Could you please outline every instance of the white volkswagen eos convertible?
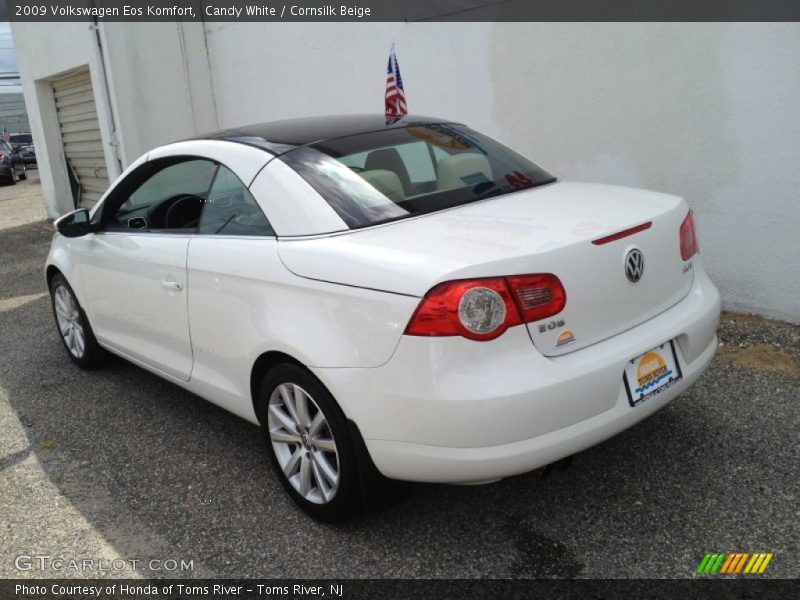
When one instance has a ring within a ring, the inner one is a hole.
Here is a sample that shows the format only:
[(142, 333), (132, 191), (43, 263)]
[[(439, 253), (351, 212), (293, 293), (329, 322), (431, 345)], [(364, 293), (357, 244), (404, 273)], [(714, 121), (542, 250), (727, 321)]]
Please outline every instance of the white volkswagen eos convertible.
[(609, 186), (562, 182), (522, 156), (466, 126), (440, 119), (408, 117), (387, 125), (382, 116), (350, 116), (284, 121), (231, 130), (156, 148), (131, 165), (91, 211), (78, 210), (59, 219), (45, 270), (59, 333), (73, 362), (94, 369), (110, 351), (264, 428), (271, 460), (289, 495), (310, 515), (329, 522), (343, 519), (376, 486), (395, 480), (478, 484), (530, 471), (590, 447), (654, 413), (691, 385), (709, 364), (715, 351), (720, 299), (698, 256), (693, 216), (683, 199), (667, 194)]

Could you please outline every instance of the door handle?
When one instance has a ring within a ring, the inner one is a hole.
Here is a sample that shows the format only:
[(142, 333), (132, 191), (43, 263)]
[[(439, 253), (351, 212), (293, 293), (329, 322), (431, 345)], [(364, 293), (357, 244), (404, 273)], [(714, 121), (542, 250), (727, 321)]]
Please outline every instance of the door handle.
[(177, 281), (171, 280), (162, 280), (160, 285), (166, 289), (176, 291), (181, 291), (183, 288), (183, 284)]

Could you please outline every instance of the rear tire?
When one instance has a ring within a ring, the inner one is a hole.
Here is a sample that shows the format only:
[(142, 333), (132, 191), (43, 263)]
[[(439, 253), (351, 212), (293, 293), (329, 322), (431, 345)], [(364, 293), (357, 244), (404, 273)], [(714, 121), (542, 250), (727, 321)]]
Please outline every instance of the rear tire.
[(25, 165), (23, 165), (23, 169), (21, 174), (19, 176), (19, 180), (22, 181), (27, 180), (27, 169)]
[(50, 285), (51, 302), (59, 335), (70, 358), (75, 364), (84, 369), (97, 369), (104, 363), (107, 356), (106, 351), (100, 347), (97, 342), (85, 313), (78, 302), (73, 290), (63, 275), (59, 273), (52, 277)]
[(334, 523), (347, 519), (358, 505), (358, 468), (345, 416), (332, 396), (320, 381), (306, 369), (296, 364), (286, 363), (270, 369), (263, 378), (257, 403), (257, 411), (264, 433), (269, 456), (276, 474), (293, 501), (307, 514), (320, 521)]

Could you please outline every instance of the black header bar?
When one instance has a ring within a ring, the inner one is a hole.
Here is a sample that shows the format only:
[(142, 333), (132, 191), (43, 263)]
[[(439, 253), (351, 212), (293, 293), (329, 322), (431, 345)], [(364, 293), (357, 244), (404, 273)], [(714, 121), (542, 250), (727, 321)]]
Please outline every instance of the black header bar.
[(159, 21), (300, 22), (400, 22), (429, 21), (448, 22), (714, 22), (800, 21), (800, 1), (796, 0), (335, 0), (244, 0), (121, 0), (6, 0), (0, 3), (0, 20), (23, 21), (78, 21), (155, 22)]
[(471, 599), (493, 598), (507, 600), (518, 599), (615, 599), (646, 598), (650, 600), (738, 599), (779, 600), (797, 596), (798, 581), (744, 578), (738, 579), (705, 578), (690, 580), (499, 580), (424, 580), (420, 579), (402, 580), (287, 580), (225, 579), (203, 580), (179, 579), (136, 580), (114, 579), (18, 579), (0, 580), (0, 597), (4, 600), (156, 600), (286, 600), (290, 599), (315, 600), (370, 600), (462, 598)]

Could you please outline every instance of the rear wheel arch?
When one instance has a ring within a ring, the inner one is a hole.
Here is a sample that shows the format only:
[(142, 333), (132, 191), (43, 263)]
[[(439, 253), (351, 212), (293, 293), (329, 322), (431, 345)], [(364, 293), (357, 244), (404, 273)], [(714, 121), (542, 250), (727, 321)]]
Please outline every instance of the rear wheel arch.
[(263, 421), (258, 405), (263, 381), (269, 370), (280, 365), (295, 365), (304, 371), (323, 388), (327, 391), (347, 425), (350, 446), (356, 465), (361, 506), (368, 511), (376, 510), (393, 505), (407, 498), (413, 489), (410, 483), (388, 479), (380, 473), (372, 460), (361, 433), (356, 423), (347, 417), (338, 399), (329, 391), (327, 387), (305, 364), (288, 354), (278, 351), (268, 351), (257, 357), (251, 372), (251, 393), (254, 411), (269, 441), (267, 422)]
[(324, 385), (309, 369), (293, 360), (287, 362), (278, 352), (278, 363), (265, 372), (258, 395), (256, 412), (259, 416), (270, 460), (276, 474), (293, 501), (304, 511), (317, 520), (331, 523), (340, 522), (349, 516), (359, 505), (359, 462), (355, 454), (347, 421), (333, 396)]
[[(250, 381), (251, 402), (258, 418), (260, 423), (261, 419), (258, 415), (257, 405), (261, 386), (265, 375), (272, 368), (281, 364), (293, 364), (308, 369), (303, 363), (288, 354), (278, 351), (269, 351), (260, 355), (255, 361), (251, 370)], [(266, 425), (262, 422), (261, 425)]]

